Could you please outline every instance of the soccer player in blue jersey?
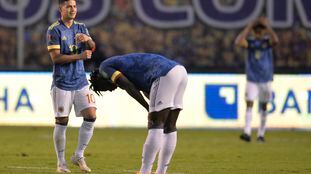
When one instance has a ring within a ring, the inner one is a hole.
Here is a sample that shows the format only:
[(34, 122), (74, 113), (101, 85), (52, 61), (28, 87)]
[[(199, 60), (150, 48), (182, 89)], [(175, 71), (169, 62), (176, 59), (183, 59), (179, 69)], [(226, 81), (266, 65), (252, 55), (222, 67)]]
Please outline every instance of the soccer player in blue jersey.
[[(148, 134), (143, 148), (142, 159), (142, 165), (139, 174), (151, 174), (153, 163), (158, 153), (158, 166), (155, 174), (165, 174), (176, 146), (177, 136), (176, 122), (180, 111), (183, 107), (183, 97), (187, 82), (187, 73), (185, 68), (177, 63), (162, 56), (156, 54), (134, 53), (109, 58), (102, 62), (98, 70), (91, 73), (91, 89), (98, 93), (101, 91), (111, 91), (119, 87), (127, 91), (128, 94), (136, 100), (149, 112), (148, 119)], [(142, 91), (145, 95), (150, 100), (149, 105), (146, 101), (140, 91)]]
[(92, 52), (95, 48), (95, 44), (92, 40), (85, 25), (74, 21), (77, 13), (76, 0), (59, 0), (59, 10), (62, 18), (60, 19), (49, 27), (47, 33), (47, 47), (51, 58), (53, 62), (53, 81), (51, 89), (51, 96), (52, 96), (54, 112), (56, 121), (53, 136), (54, 144), (57, 157), (57, 172), (62, 173), (69, 173), (70, 171), (66, 164), (65, 156), (66, 130), (72, 105), (74, 105), (76, 116), (85, 118), (79, 130), (78, 145), (71, 159), (74, 164), (79, 166), (82, 171), (89, 172), (92, 170), (86, 165), (84, 158), (84, 151), (88, 144), (93, 134), (94, 124), (96, 117), (96, 106), (93, 91), (89, 90), (88, 83), (85, 73), (83, 60), (91, 58)]
[(272, 95), (271, 84), (273, 80), (273, 47), (278, 44), (279, 40), (277, 35), (274, 31), (269, 23), (268, 19), (264, 17), (261, 17), (253, 22), (249, 23), (246, 27), (237, 37), (235, 43), (236, 45), (247, 49), (246, 70), (247, 79), (246, 90), (246, 106), (247, 104), (246, 112), (244, 132), (240, 137), (240, 139), (249, 142), (251, 141), (251, 129), (252, 111), (254, 100), (258, 97), (259, 101), (260, 111), (260, 123), (257, 136), (257, 141), (261, 142), (265, 141), (264, 137), (266, 128), (267, 112), (267, 105), (270, 100)]

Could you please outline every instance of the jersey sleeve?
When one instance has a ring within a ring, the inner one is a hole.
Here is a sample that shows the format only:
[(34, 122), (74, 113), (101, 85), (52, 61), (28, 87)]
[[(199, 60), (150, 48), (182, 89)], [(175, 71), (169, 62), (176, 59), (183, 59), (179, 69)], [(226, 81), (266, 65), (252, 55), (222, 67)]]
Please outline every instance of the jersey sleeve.
[(244, 42), (244, 47), (248, 49), (249, 47), (249, 46), (253, 40), (253, 38), (249, 37), (245, 39)]
[(49, 29), (47, 32), (46, 36), (47, 46), (48, 51), (55, 49), (60, 49), (61, 45), (60, 44), (60, 37), (58, 33), (56, 31), (54, 27), (53, 29)]
[(112, 62), (108, 62), (110, 61), (106, 62), (103, 62), (100, 66), (100, 71), (101, 73), (105, 73), (109, 79), (110, 78), (113, 82), (117, 82), (115, 81), (123, 74), (113, 66)]
[(123, 74), (119, 71), (116, 71), (112, 74), (111, 79), (115, 84), (116, 80)]
[(238, 45), (241, 47), (246, 48), (248, 48), (248, 40), (249, 39), (245, 38), (241, 40)]
[[(89, 33), (89, 32), (85, 24), (80, 25), (82, 26), (80, 30), (81, 32), (82, 33), (86, 35), (92, 40), (93, 40)], [(96, 49), (96, 44), (92, 49), (91, 47), (91, 51), (94, 52)]]
[(83, 24), (82, 27), (82, 33), (85, 34), (90, 37), (90, 35), (88, 30), (85, 24)]
[(269, 48), (273, 47), (273, 42), (271, 38), (270, 37), (266, 37), (265, 40), (265, 41), (267, 44)]

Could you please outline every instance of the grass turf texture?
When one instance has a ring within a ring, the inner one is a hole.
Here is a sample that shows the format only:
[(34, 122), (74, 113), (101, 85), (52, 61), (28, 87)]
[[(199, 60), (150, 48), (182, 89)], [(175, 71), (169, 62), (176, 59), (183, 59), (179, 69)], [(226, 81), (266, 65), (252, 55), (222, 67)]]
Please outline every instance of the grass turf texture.
[[(297, 131), (268, 131), (266, 139), (267, 143), (257, 143), (254, 136), (251, 143), (242, 142), (238, 138), (240, 131), (197, 130), (180, 130), (178, 133), (178, 143), (173, 160), (169, 168), (169, 174), (264, 174), (280, 174), (299, 173), (304, 174), (311, 173), (311, 132)], [(0, 174), (16, 174), (55, 173), (56, 163), (52, 138), (53, 128), (49, 127), (0, 127)], [(146, 129), (97, 129), (90, 144), (86, 151), (86, 159), (94, 174), (133, 174), (140, 168), (142, 147), (147, 133)], [(69, 166), (73, 173), (81, 173), (78, 167), (72, 165), (68, 160), (76, 148), (78, 128), (67, 128), (67, 145), (66, 156)]]

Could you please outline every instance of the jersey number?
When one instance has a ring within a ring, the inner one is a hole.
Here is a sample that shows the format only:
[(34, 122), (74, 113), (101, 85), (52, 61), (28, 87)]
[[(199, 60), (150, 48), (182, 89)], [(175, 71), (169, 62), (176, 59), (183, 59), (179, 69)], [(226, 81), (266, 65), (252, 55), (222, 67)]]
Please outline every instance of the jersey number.
[(88, 103), (95, 103), (95, 98), (93, 94), (87, 94), (86, 96), (88, 100)]
[(76, 45), (70, 45), (69, 48), (71, 53), (74, 54), (78, 54), (78, 49)]
[(262, 54), (261, 51), (262, 50), (256, 50), (255, 53), (255, 57), (256, 59), (260, 59)]

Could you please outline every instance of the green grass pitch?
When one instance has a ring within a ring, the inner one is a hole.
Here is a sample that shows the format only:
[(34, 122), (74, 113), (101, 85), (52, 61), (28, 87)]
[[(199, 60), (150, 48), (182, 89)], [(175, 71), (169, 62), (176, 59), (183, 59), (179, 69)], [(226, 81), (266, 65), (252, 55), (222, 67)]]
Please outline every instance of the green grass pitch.
[[(305, 131), (268, 131), (266, 136), (267, 142), (263, 144), (255, 141), (248, 143), (243, 142), (238, 139), (240, 131), (224, 130), (189, 130), (187, 129), (178, 131), (178, 144), (171, 164), (168, 173), (171, 174), (278, 174), (306, 174), (311, 173), (311, 132)], [(34, 174), (55, 173), (56, 161), (52, 138), (53, 127), (0, 127), (0, 174)], [(93, 138), (86, 151), (86, 159), (94, 174), (134, 174), (140, 167), (142, 147), (147, 133), (146, 129), (102, 129), (96, 128), (94, 134)], [(67, 142), (66, 159), (68, 161), (76, 146), (78, 128), (68, 128), (67, 133)], [(73, 173), (81, 173), (78, 168), (68, 162), (69, 166)]]

